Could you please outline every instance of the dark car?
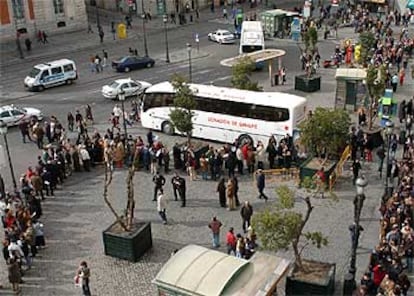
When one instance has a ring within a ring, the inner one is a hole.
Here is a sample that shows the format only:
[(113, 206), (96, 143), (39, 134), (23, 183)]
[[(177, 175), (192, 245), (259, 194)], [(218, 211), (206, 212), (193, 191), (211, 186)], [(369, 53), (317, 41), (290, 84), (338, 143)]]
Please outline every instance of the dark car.
[(112, 68), (113, 68), (118, 72), (130, 72), (128, 71), (144, 68), (150, 68), (154, 66), (155, 62), (152, 58), (148, 57), (127, 56), (115, 61), (112, 61)]

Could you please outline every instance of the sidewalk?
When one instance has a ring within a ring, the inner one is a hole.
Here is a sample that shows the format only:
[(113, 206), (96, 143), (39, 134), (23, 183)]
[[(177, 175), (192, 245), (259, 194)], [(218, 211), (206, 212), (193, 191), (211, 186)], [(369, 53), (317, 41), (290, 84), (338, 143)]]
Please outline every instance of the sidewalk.
[[(59, 53), (63, 55), (69, 52), (98, 48), (102, 45), (100, 42), (96, 27), (96, 14), (90, 13), (89, 16), (93, 32), (88, 34), (86, 30), (62, 34), (49, 34), (49, 44), (43, 44), (39, 43), (32, 37), (32, 49), (30, 53), (24, 49), (24, 59), (20, 59), (17, 51), (15, 42), (0, 44), (0, 66), (7, 66), (26, 62), (38, 58), (45, 58)], [(107, 11), (100, 9), (100, 23), (105, 34), (103, 44), (106, 46), (114, 46), (122, 42), (124, 47), (128, 47), (132, 42), (142, 38), (143, 34), (142, 20), (136, 16), (132, 18), (132, 28), (127, 31), (127, 36), (126, 40), (113, 40), (113, 36), (111, 32), (111, 21), (119, 22), (124, 20), (125, 15), (117, 12)], [(194, 13), (194, 22), (189, 22), (189, 17), (187, 14), (187, 24), (183, 25), (168, 23), (168, 30), (174, 30), (178, 28), (184, 28), (217, 19), (222, 17), (221, 9), (217, 9), (212, 14), (207, 8), (199, 12), (201, 17), (197, 20)], [(147, 37), (157, 33), (161, 33), (164, 29), (164, 25), (162, 17), (153, 17), (152, 20), (145, 23)], [(246, 13), (260, 10), (260, 8), (245, 8)], [(24, 48), (24, 40), (21, 40), (22, 45)]]

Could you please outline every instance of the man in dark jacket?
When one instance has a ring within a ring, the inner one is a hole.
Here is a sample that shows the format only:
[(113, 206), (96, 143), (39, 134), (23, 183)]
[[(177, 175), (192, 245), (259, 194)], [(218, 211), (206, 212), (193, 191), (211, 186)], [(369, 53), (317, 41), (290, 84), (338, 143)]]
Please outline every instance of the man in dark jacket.
[(253, 215), (253, 208), (250, 204), (249, 201), (245, 201), (242, 207), (241, 206), (240, 214), (242, 218), (242, 227), (245, 234), (247, 231), (247, 229), (250, 225), (251, 216)]
[(30, 136), (29, 129), (29, 123), (26, 121), (21, 121), (19, 124), (19, 128), (21, 132), (23, 143), (26, 143), (26, 137), (30, 140), (28, 141), (32, 141), (32, 140)]
[(264, 193), (265, 183), (265, 176), (262, 170), (260, 169), (259, 169), (256, 174), (256, 184), (259, 194), (258, 198), (260, 199), (263, 197), (267, 202), (268, 198)]
[(164, 186), (165, 182), (165, 178), (157, 171), (155, 175), (153, 177), (153, 183), (155, 184), (154, 191), (153, 201), (157, 201), (157, 195), (158, 191), (161, 191), (163, 186)]

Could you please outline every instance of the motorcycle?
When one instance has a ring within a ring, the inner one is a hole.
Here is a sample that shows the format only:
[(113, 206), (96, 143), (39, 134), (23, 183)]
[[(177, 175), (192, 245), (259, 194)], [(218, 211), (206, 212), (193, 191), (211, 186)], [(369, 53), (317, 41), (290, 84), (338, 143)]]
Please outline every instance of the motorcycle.
[(331, 60), (324, 60), (323, 65), (324, 68), (328, 68), (335, 67), (339, 68), (341, 64), (340, 58), (339, 57), (335, 57), (333, 56)]

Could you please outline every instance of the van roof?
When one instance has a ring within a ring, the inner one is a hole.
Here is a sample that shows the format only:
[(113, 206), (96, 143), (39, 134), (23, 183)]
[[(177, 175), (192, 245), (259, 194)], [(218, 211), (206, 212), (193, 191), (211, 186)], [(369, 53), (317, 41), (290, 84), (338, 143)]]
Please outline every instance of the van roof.
[(259, 21), (244, 21), (242, 24), (242, 31), (254, 31), (252, 32), (258, 31), (262, 32), (262, 23)]
[(59, 59), (61, 60), (57, 60), (40, 64), (35, 65), (36, 68), (43, 69), (55, 66), (60, 66), (64, 64), (74, 64), (76, 63), (72, 60), (66, 59)]

